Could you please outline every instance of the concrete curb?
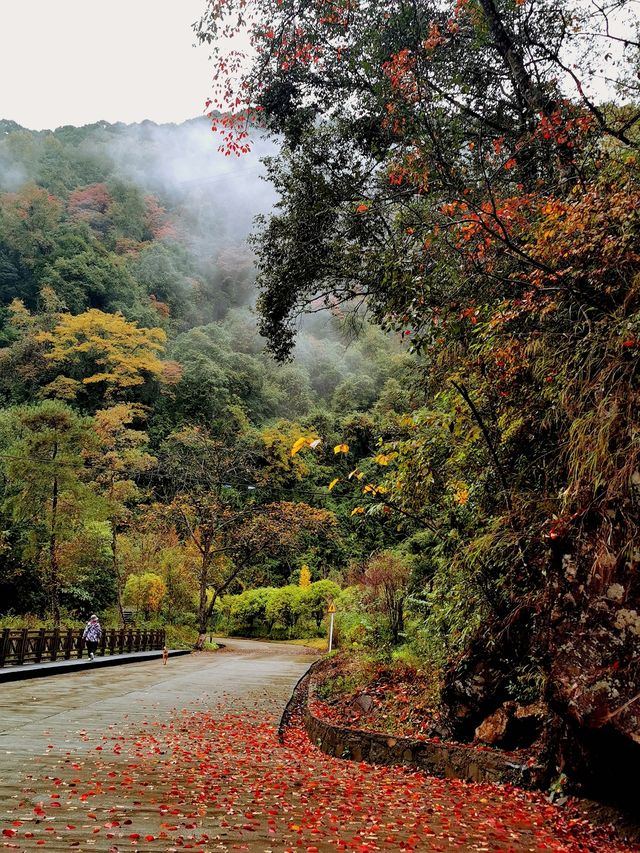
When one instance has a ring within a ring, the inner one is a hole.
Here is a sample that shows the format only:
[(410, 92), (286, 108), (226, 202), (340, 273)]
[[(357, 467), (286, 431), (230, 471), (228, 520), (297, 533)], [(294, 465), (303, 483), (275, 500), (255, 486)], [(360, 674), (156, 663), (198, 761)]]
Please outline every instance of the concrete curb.
[(298, 701), (302, 700), (303, 707), (306, 711), (309, 688), (309, 681), (313, 672), (322, 661), (318, 660), (313, 662), (304, 674), (299, 678), (294, 687), (291, 695), (283, 712), (278, 728), (278, 738), (281, 745), (284, 741), (284, 735), (286, 728), (290, 725), (290, 721), (295, 709), (295, 705)]
[[(46, 663), (17, 665), (0, 668), (0, 682), (10, 682), (62, 674), (83, 670), (121, 665), (162, 658), (162, 649), (128, 654), (120, 654), (97, 657), (92, 661), (87, 659), (66, 660)], [(169, 650), (169, 656), (174, 657), (191, 654), (191, 650)]]

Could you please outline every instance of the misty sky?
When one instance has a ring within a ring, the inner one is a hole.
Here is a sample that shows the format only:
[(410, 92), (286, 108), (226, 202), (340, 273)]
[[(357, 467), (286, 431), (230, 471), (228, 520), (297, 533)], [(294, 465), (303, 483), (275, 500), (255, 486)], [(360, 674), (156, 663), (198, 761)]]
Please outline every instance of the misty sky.
[(202, 114), (205, 100), (210, 91), (211, 68), (206, 47), (193, 47), (194, 36), (191, 25), (202, 13), (206, 0), (30, 0), (0, 0), (0, 118), (13, 119), (23, 126), (34, 129), (53, 128), (66, 124), (81, 125), (99, 120), (133, 122), (147, 118), (159, 122), (178, 122)]

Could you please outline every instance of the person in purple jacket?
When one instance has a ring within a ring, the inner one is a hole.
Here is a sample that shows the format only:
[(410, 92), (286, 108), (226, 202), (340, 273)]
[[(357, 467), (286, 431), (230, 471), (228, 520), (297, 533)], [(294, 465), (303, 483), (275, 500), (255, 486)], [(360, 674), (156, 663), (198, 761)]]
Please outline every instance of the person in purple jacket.
[(97, 616), (93, 614), (90, 619), (85, 628), (82, 636), (86, 644), (90, 660), (93, 660), (99, 643), (102, 636), (102, 630)]

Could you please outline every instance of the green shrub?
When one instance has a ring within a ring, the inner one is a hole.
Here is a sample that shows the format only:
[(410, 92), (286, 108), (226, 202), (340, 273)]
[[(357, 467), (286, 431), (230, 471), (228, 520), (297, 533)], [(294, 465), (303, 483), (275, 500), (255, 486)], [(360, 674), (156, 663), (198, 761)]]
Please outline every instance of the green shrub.
[(275, 590), (269, 587), (262, 587), (244, 591), (241, 595), (229, 596), (230, 600), (229, 614), (234, 633), (238, 633), (248, 636), (267, 636), (269, 632), (266, 620), (266, 608), (271, 595)]
[(327, 627), (326, 620), (328, 605), (340, 596), (341, 590), (338, 584), (330, 580), (319, 580), (304, 588), (292, 584), (282, 587), (262, 587), (246, 590), (239, 594), (224, 596), (217, 602), (214, 613), (215, 630), (222, 635), (267, 638), (276, 640), (293, 639), (309, 639), (326, 635)]
[[(265, 618), (272, 626), (271, 633), (274, 637), (274, 630), (281, 634), (284, 628), (288, 639), (292, 638), (292, 631), (301, 615), (304, 592), (299, 586), (289, 585), (277, 589), (270, 593), (265, 608)], [(283, 638), (282, 634), (279, 638)]]
[[(53, 629), (55, 625), (52, 617), (44, 618), (34, 614), (22, 614), (20, 615), (8, 615), (0, 617), (0, 628), (8, 628), (13, 630), (17, 630), (25, 628), (32, 630), (43, 628)], [(60, 629), (74, 628), (75, 629), (84, 628), (86, 622), (69, 613), (61, 608), (61, 616)], [(101, 619), (103, 625), (110, 625)]]
[(165, 627), (166, 633), (166, 646), (171, 649), (193, 648), (198, 638), (198, 632), (195, 627), (183, 625), (169, 625)]
[(351, 586), (343, 590), (335, 599), (336, 613), (334, 625), (334, 646), (342, 648), (357, 648), (374, 644), (372, 617), (364, 612), (361, 592), (359, 588)]
[(321, 580), (310, 584), (308, 588), (302, 588), (302, 593), (300, 602), (301, 608), (301, 615), (313, 620), (317, 631), (320, 630), (322, 623), (326, 616), (329, 604), (333, 602), (339, 597), (341, 590), (338, 584), (330, 580)]

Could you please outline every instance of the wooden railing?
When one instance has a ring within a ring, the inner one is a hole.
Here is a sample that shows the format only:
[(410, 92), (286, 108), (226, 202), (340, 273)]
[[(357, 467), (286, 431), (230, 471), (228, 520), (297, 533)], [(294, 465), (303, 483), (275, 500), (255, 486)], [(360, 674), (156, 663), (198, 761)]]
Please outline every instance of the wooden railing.
[[(29, 663), (52, 662), (74, 658), (82, 658), (85, 652), (86, 645), (82, 637), (83, 629), (23, 629), (19, 630), (7, 629), (0, 629), (0, 667)], [(165, 644), (165, 630), (144, 630), (128, 628), (114, 629), (103, 629), (97, 653), (103, 655), (162, 649)]]

